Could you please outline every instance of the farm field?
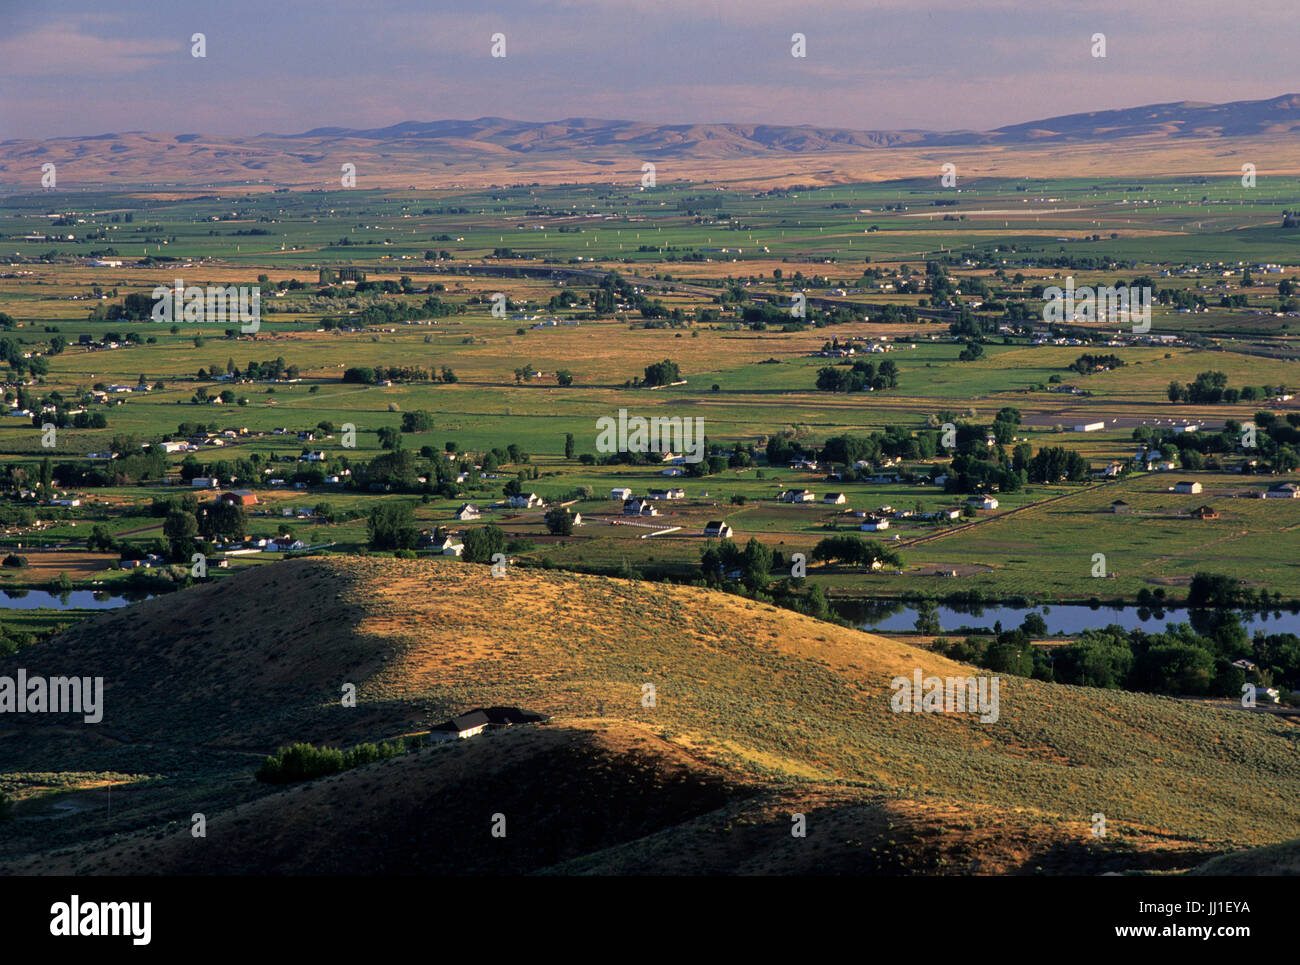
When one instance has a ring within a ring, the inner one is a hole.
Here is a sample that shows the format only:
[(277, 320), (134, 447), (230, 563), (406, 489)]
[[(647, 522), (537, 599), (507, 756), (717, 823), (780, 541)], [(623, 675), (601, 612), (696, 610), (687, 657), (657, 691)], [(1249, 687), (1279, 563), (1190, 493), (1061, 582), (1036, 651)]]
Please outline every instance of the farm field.
[[(164, 586), (168, 551), (165, 510), (196, 476), (214, 476), (218, 492), (254, 491), (239, 540), (286, 540), (294, 552), (358, 552), (374, 548), (366, 521), (375, 506), (401, 504), (424, 533), (465, 533), (456, 511), (468, 501), (508, 536), (516, 563), (698, 579), (706, 522), (725, 520), (739, 543), (754, 538), (787, 560), (829, 536), (859, 532), (860, 513), (910, 512), (876, 537), (901, 554), (902, 565), (870, 574), (813, 563), (806, 580), (840, 596), (943, 595), (971, 589), (988, 598), (1132, 600), (1144, 586), (1185, 587), (1194, 573), (1252, 561), (1250, 584), (1300, 599), (1300, 571), (1287, 557), (1300, 501), (1245, 499), (1287, 479), (1293, 447), (1240, 473), (1252, 453), (1235, 444), (1204, 468), (1143, 472), (1131, 463), (1146, 448), (1136, 435), (1193, 423), (1204, 436), (1268, 412), (1283, 424), (1292, 412), (1300, 312), (1277, 312), (1298, 272), (1285, 260), (1300, 231), (1277, 226), (1293, 194), (1279, 181), (1257, 192), (1196, 178), (1023, 181), (973, 178), (956, 196), (916, 180), (756, 192), (676, 183), (648, 193), (611, 185), (520, 187), (458, 192), (360, 191), (308, 194), (76, 193), (55, 207), (42, 196), (16, 197), (0, 219), (8, 265), (0, 274), (10, 356), (0, 443), (6, 461), (6, 550), (29, 564), (0, 569), (4, 586)], [(930, 481), (948, 468), (952, 452), (922, 439), (949, 425), (989, 426), (1007, 409), (1019, 420), (1001, 450), (1067, 448), (1095, 474), (1119, 465), (1128, 476), (1031, 481), (995, 495), (999, 506), (939, 524), (919, 518), (966, 505), (969, 493)], [(1146, 337), (1085, 321), (1053, 327), (1040, 322), (1043, 288), (1071, 276), (1080, 287), (1147, 278), (1162, 295)], [(598, 453), (599, 420), (618, 414), (699, 421), (716, 458), (706, 470)], [(263, 296), (258, 331), (242, 333), (227, 320), (153, 322), (154, 288), (255, 285)], [(898, 456), (805, 470), (771, 462), (771, 443), (815, 456), (830, 439), (876, 436)], [(892, 384), (869, 392), (819, 390), (819, 373), (856, 360), (892, 365)], [(585, 517), (570, 535), (549, 532), (544, 509), (499, 507), (507, 482)], [(647, 523), (633, 527), (609, 492), (681, 487)], [(1207, 370), (1254, 397), (1170, 402), (1170, 383), (1191, 384)], [(131, 453), (185, 439), (143, 478), (113, 472)], [(285, 555), (265, 547), (229, 557), (214, 578)], [(681, 374), (679, 385), (643, 386), (647, 368), (667, 358)], [(117, 568), (128, 548), (159, 558), (153, 574)], [(31, 241), (53, 219), (65, 223), (73, 241)], [(1171, 497), (1167, 487), (1193, 473), (1205, 494)], [(812, 491), (811, 506), (777, 502), (784, 490)], [(1088, 353), (1116, 359), (1095, 371), (1075, 370)], [(796, 290), (809, 300), (810, 318), (789, 311)], [(1091, 576), (1095, 553), (1106, 556), (1106, 578)], [(1132, 503), (1131, 515), (1108, 513), (1114, 499)], [(1209, 502), (1218, 519), (1186, 516)], [(362, 483), (378, 458), (383, 482)], [(91, 549), (92, 529), (116, 541)], [(354, 377), (392, 367), (396, 378)]]

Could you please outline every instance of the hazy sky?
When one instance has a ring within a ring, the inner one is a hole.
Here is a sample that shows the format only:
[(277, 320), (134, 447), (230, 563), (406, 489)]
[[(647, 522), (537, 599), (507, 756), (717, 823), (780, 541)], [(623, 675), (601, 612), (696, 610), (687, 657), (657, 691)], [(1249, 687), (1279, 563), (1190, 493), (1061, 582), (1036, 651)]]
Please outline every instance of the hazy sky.
[[(228, 134), (293, 133), (320, 126), (374, 127), (402, 121), (496, 116), (538, 121), (583, 116), (664, 122), (760, 122), (879, 129), (989, 128), (1066, 113), (1181, 100), (1221, 102), (1300, 92), (1296, 71), (1297, 0), (1021, 0), (501, 0), (497, 2), (282, 0), (55, 2), (0, 0), (0, 140), (140, 130)], [(791, 57), (791, 34), (807, 36), (807, 58)], [(1107, 58), (1091, 57), (1091, 36), (1106, 33)], [(490, 57), (491, 35), (506, 34), (506, 58)], [(190, 36), (206, 34), (206, 59), (192, 57)]]

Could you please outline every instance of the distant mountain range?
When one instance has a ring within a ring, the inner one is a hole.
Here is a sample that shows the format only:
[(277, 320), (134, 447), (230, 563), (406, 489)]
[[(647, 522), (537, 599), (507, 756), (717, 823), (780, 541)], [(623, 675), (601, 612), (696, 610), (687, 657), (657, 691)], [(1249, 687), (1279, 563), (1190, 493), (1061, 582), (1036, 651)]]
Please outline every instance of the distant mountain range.
[(1037, 143), (1045, 141), (1090, 141), (1153, 135), (1177, 137), (1227, 137), (1300, 132), (1300, 94), (1289, 94), (1266, 100), (1214, 104), (1182, 102), (1067, 115), (985, 131), (863, 130), (756, 124), (706, 124), (660, 125), (622, 120), (571, 118), (549, 122), (529, 122), (490, 117), (467, 121), (406, 122), (376, 129), (320, 128), (296, 135), (265, 135), (261, 137), (297, 140), (361, 139), (371, 141), (416, 141), (434, 146), (490, 145), (515, 152), (621, 151), (641, 155), (660, 154), (703, 156), (750, 155), (891, 147)]
[(340, 164), (355, 163), (359, 187), (452, 186), (521, 181), (607, 181), (625, 178), (645, 161), (676, 163), (668, 177), (754, 182), (802, 173), (809, 182), (905, 176), (922, 156), (929, 162), (936, 150), (964, 152), (997, 165), (1056, 174), (1074, 155), (1060, 150), (1065, 145), (1108, 145), (1140, 167), (1133, 151), (1191, 152), (1203, 159), (1224, 156), (1223, 145), (1254, 138), (1275, 146), (1280, 164), (1300, 153), (1285, 145), (1300, 132), (1300, 93), (1268, 99), (1217, 104), (1182, 102), (1060, 116), (986, 131), (860, 130), (765, 124), (664, 124), (576, 117), (544, 123), (490, 117), (473, 120), (410, 121), (375, 129), (323, 127), (301, 133), (230, 136), (128, 132), (79, 137), (0, 141), (0, 186), (9, 191), (38, 189), (42, 163), (56, 163), (61, 186), (274, 184), (300, 188), (338, 187)]

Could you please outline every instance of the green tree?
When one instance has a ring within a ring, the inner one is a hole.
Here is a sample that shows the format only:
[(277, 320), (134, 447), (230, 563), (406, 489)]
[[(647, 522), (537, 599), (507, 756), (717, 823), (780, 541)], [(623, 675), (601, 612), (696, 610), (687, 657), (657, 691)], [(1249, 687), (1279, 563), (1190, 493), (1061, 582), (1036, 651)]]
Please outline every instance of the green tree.
[(750, 590), (756, 590), (765, 587), (769, 581), (773, 558), (773, 552), (755, 538), (751, 537), (746, 546), (742, 556), (742, 580)]
[(404, 502), (386, 502), (372, 508), (367, 523), (368, 536), (371, 547), (378, 550), (397, 549), (410, 549), (418, 543), (419, 535), (415, 522), (411, 505)]
[(220, 537), (235, 539), (243, 539), (247, 534), (247, 516), (243, 506), (222, 500), (201, 506), (197, 516), (199, 533), (207, 540), (214, 540)]
[(378, 429), (377, 434), (378, 440), (382, 449), (389, 450), (397, 448), (401, 443), (399, 430), (393, 427), (383, 426)]
[(814, 583), (809, 592), (806, 607), (807, 614), (821, 620), (827, 620), (831, 615), (830, 607), (824, 591), (820, 585)]
[(173, 558), (181, 558), (186, 554), (190, 546), (199, 534), (198, 524), (194, 514), (180, 509), (173, 509), (167, 513), (163, 528), (164, 536), (170, 544)]
[(645, 367), (645, 376), (644, 381), (646, 385), (651, 386), (667, 385), (680, 380), (680, 373), (678, 365), (673, 361), (666, 359), (661, 362), (652, 364)]
[(1027, 614), (1022, 623), (1020, 629), (1031, 638), (1041, 638), (1047, 635), (1048, 629), (1046, 622), (1040, 613), (1032, 612)]
[(506, 539), (502, 530), (493, 523), (482, 527), (477, 527), (466, 532), (464, 540), (463, 560), (474, 563), (491, 563), (494, 555), (505, 551)]
[(917, 616), (914, 625), (917, 632), (922, 635), (933, 636), (941, 633), (941, 626), (936, 605), (933, 601), (923, 600), (916, 607)]
[(1135, 659), (1126, 639), (1101, 631), (1088, 630), (1076, 643), (1055, 649), (1053, 653), (1055, 674), (1058, 682), (1076, 685), (1117, 689), (1124, 686)]
[(989, 645), (983, 659), (983, 666), (998, 673), (1005, 673), (1029, 678), (1033, 673), (1033, 648), (1024, 632), (1018, 630), (1001, 634), (997, 640)]
[(432, 414), (425, 410), (415, 410), (415, 411), (403, 413), (401, 431), (409, 433), (431, 431), (434, 427), (434, 420)]
[(567, 508), (556, 506), (545, 513), (545, 524), (548, 530), (552, 535), (565, 536), (572, 536), (574, 525), (574, 518)]
[(90, 535), (87, 539), (87, 550), (91, 552), (116, 552), (116, 544), (111, 534), (102, 525), (94, 525)]
[(1152, 646), (1138, 658), (1134, 671), (1135, 683), (1139, 689), (1178, 696), (1204, 696), (1209, 693), (1215, 674), (1215, 658), (1208, 650), (1181, 642), (1171, 642)]

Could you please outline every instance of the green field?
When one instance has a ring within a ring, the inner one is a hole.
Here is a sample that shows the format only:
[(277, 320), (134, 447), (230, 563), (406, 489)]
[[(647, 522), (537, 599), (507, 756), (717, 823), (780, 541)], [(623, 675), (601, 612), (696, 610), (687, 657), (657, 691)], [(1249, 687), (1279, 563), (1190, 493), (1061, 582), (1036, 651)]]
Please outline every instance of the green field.
[[(465, 192), (357, 192), (196, 195), (187, 192), (14, 196), (0, 218), (6, 265), (0, 273), (0, 307), (10, 319), (6, 398), (102, 414), (103, 428), (61, 427), (51, 447), (31, 416), (0, 415), (0, 451), (5, 457), (6, 552), (43, 547), (30, 567), (0, 569), (4, 585), (46, 585), (64, 573), (78, 586), (128, 580), (113, 551), (87, 553), (92, 526), (143, 552), (164, 540), (163, 519), (148, 508), (187, 489), (189, 474), (218, 475), (225, 489), (256, 489), (246, 531), (257, 539), (285, 532), (327, 552), (365, 550), (369, 510), (388, 501), (410, 504), (418, 528), (465, 530), (452, 514), (468, 500), (514, 539), (531, 541), (521, 559), (684, 579), (697, 577), (705, 522), (715, 518), (789, 556), (860, 523), (845, 512), (889, 506), (926, 513), (961, 506), (966, 495), (929, 484), (950, 454), (902, 458), (893, 482), (838, 480), (765, 463), (764, 445), (780, 435), (815, 453), (830, 437), (896, 431), (915, 437), (948, 421), (987, 425), (1008, 405), (1022, 414), (1012, 444), (1075, 449), (1095, 471), (1135, 456), (1134, 427), (1250, 420), (1264, 407), (1284, 418), (1295, 404), (1263, 399), (1173, 405), (1167, 386), (1221, 371), (1228, 386), (1294, 389), (1300, 314), (1287, 306), (1300, 230), (1281, 227), (1300, 192), (1276, 178), (1249, 192), (1234, 181), (969, 180), (957, 194), (918, 181), (760, 192), (678, 183), (647, 193), (614, 186), (515, 187)], [(958, 527), (899, 520), (883, 534), (904, 556), (903, 575), (811, 569), (808, 576), (839, 593), (870, 597), (974, 589), (991, 598), (1130, 599), (1145, 585), (1183, 586), (1196, 570), (1249, 571), (1251, 584), (1300, 598), (1300, 573), (1287, 557), (1300, 502), (1240, 499), (1288, 476), (1238, 474), (1249, 454), (1238, 449), (1208, 466), (1110, 481), (1032, 482)], [(749, 464), (670, 480), (659, 465), (583, 464), (576, 456), (596, 453), (597, 421), (622, 409), (636, 415), (702, 418), (709, 443), (750, 453)], [(1168, 344), (1116, 337), (1116, 325), (1067, 325), (1043, 337), (1041, 289), (1068, 276), (1087, 286), (1148, 278), (1169, 296), (1153, 310), (1151, 333)], [(127, 297), (179, 279), (187, 285), (262, 285), (262, 316), (257, 334), (231, 335), (229, 320), (168, 324), (112, 317)], [(89, 486), (78, 482), (94, 454), (180, 437), (180, 425), (240, 433), (221, 444), (168, 455), (168, 477)], [(897, 387), (854, 393), (817, 391), (821, 347), (833, 339), (863, 347), (884, 337), (893, 351), (856, 357), (896, 366)], [(684, 487), (687, 499), (661, 504), (664, 537), (611, 523), (610, 488)], [(411, 412), (428, 412), (432, 429), (399, 433), (412, 475), (403, 486), (364, 486), (345, 474), (386, 454), (381, 436)], [(569, 537), (551, 537), (538, 510), (490, 509), (517, 474), (524, 491), (567, 502), (589, 519)], [(434, 378), (383, 385), (343, 381), (348, 368), (415, 366)], [(765, 325), (744, 314), (765, 304), (788, 308), (793, 290), (807, 294), (814, 317)], [(214, 375), (279, 359), (294, 378), (219, 381)], [(686, 383), (652, 390), (635, 384), (650, 364), (672, 359)], [(455, 442), (469, 477), (439, 488), (435, 471), (445, 444)], [(1125, 365), (1085, 376), (1069, 368), (1084, 353), (1116, 355)], [(471, 464), (512, 444), (528, 455), (480, 477)], [(320, 281), (323, 267), (360, 269), (371, 291)], [(819, 503), (794, 507), (774, 500), (784, 488), (813, 489)], [(1192, 472), (1206, 495), (1173, 498), (1166, 487)], [(599, 281), (617, 271), (629, 286), (602, 305)], [(271, 552), (231, 558), (234, 570), (282, 556)], [(408, 317), (431, 296), (444, 310), (433, 318)], [(1221, 518), (1195, 521), (1186, 512), (1209, 501)], [(1091, 577), (1093, 554), (1106, 555), (1109, 578)], [(1121, 496), (1135, 507), (1127, 517), (1103, 511)], [(488, 310), (497, 291), (511, 300), (504, 318)], [(982, 358), (959, 360), (972, 336), (982, 343)], [(949, 330), (960, 318), (974, 319), (978, 337)], [(1197, 297), (1206, 310), (1180, 313), (1177, 299)], [(1074, 424), (1105, 421), (1102, 432), (1071, 433)], [(143, 381), (149, 391), (90, 393)], [(326, 504), (333, 521), (296, 514)], [(826, 492), (845, 492), (844, 506), (822, 505)], [(935, 270), (950, 283), (946, 291), (927, 289)], [(80, 507), (49, 506), (54, 490)], [(53, 476), (48, 489), (38, 484), (46, 457)], [(298, 462), (305, 451), (325, 453), (323, 463)], [(380, 307), (393, 322), (360, 319)], [(297, 439), (323, 422), (322, 439)]]

